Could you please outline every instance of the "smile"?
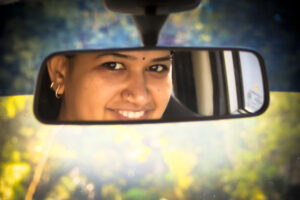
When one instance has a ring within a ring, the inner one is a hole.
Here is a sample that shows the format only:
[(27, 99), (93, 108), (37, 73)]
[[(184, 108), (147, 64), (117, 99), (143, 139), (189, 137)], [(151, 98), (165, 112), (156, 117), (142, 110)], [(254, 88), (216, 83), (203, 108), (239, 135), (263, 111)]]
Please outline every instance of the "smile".
[(147, 118), (149, 114), (149, 111), (142, 110), (140, 111), (125, 110), (111, 109), (110, 109), (119, 120), (143, 120)]
[(132, 119), (139, 119), (143, 117), (145, 113), (145, 111), (137, 111), (139, 112), (134, 111), (118, 110), (117, 112), (124, 117)]

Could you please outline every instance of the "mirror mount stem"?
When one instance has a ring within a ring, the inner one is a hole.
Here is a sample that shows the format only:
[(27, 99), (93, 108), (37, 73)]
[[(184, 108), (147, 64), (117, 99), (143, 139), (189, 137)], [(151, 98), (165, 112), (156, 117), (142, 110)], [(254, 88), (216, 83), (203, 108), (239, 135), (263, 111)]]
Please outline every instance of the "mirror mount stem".
[(145, 0), (103, 0), (105, 7), (109, 10), (116, 12), (130, 14), (137, 28), (142, 42), (144, 47), (154, 47), (157, 45), (160, 31), (164, 24), (169, 14), (178, 12), (187, 11), (196, 8), (201, 4), (201, 0), (187, 0), (183, 1), (165, 0), (157, 0), (153, 1)]
[(133, 21), (139, 32), (142, 42), (145, 47), (154, 47), (157, 45), (159, 37), (160, 30), (161, 30), (167, 19), (168, 15), (133, 15), (132, 17)]

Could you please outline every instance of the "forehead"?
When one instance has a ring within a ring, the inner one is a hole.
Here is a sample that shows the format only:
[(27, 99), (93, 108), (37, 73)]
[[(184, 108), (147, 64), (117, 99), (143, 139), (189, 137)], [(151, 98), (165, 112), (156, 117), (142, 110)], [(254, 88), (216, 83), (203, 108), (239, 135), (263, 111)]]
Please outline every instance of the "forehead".
[(147, 59), (149, 60), (157, 58), (167, 57), (171, 55), (170, 51), (168, 50), (140, 50), (132, 51), (129, 50), (125, 51), (105, 51), (88, 53), (84, 53), (78, 54), (74, 57), (76, 59), (74, 60), (91, 59), (91, 60), (109, 57), (116, 57), (126, 59)]
[(119, 51), (118, 53), (129, 55), (133, 57), (138, 57), (136, 58), (143, 57), (151, 58), (164, 57), (170, 55), (170, 51), (166, 50), (140, 50), (138, 51)]

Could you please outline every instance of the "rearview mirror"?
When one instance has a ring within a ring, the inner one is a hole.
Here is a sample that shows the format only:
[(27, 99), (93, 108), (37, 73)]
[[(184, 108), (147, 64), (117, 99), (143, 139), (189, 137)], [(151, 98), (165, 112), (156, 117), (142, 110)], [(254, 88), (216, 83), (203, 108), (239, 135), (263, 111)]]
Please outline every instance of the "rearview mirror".
[(265, 67), (263, 59), (257, 52), (245, 49), (225, 48), (177, 48), (158, 47), (154, 48), (143, 48), (96, 50), (59, 52), (49, 55), (42, 63), (36, 87), (34, 102), (34, 113), (39, 121), (46, 123), (134, 123), (186, 121), (233, 118), (259, 115), (265, 111), (269, 102), (269, 94)]

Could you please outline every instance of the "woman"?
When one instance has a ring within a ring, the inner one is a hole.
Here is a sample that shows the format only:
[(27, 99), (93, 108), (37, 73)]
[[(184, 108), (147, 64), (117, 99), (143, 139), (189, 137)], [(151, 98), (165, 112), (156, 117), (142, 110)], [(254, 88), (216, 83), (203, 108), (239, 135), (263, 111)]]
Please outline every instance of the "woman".
[(82, 53), (69, 57), (62, 55), (55, 56), (48, 60), (47, 66), (51, 82), (51, 87), (56, 97), (61, 100), (61, 104), (58, 116), (59, 120), (67, 121), (104, 120), (136, 120), (157, 119), (161, 118), (168, 104), (172, 91), (172, 64), (170, 51), (164, 50), (142, 50), (138, 51), (128, 51), (89, 53)]

